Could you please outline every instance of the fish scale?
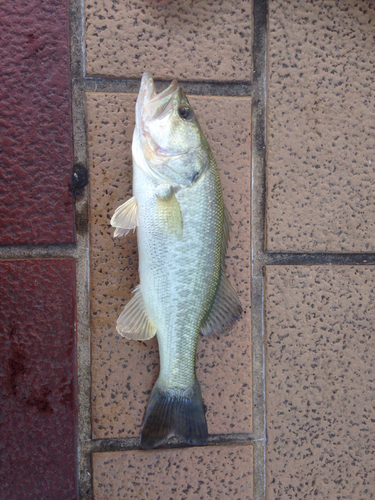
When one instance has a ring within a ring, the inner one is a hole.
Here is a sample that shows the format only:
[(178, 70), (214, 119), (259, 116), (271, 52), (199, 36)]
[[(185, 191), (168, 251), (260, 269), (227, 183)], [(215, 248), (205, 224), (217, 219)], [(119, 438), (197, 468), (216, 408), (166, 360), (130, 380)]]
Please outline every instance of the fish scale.
[[(133, 192), (138, 201), (139, 212), (138, 245), (140, 249), (140, 261), (142, 265), (140, 270), (141, 288), (150, 320), (158, 326), (157, 335), (162, 370), (158, 380), (161, 385), (176, 387), (187, 387), (187, 380), (191, 383), (195, 381), (195, 355), (201, 322), (216, 290), (220, 269), (220, 249), (222, 237), (223, 210), (217, 208), (222, 202), (221, 190), (215, 188), (215, 176), (213, 170), (192, 187), (188, 188), (190, 192), (180, 191), (176, 195), (182, 213), (183, 233), (182, 238), (166, 234), (163, 227), (158, 226), (158, 217), (152, 180), (147, 178), (135, 163), (134, 168)], [(215, 200), (210, 203), (213, 191)], [(190, 208), (194, 199), (194, 211)], [(149, 188), (145, 189), (146, 182), (150, 184)], [(207, 286), (207, 282), (211, 282), (211, 287)], [(207, 304), (205, 310), (201, 304)], [(165, 307), (160, 307), (161, 302)]]

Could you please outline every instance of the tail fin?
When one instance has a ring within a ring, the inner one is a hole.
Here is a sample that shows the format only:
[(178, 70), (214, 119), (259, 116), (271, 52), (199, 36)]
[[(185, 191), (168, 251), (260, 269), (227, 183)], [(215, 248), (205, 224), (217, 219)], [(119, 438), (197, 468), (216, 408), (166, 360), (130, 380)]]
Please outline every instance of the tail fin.
[(203, 404), (199, 382), (196, 380), (194, 387), (190, 392), (174, 389), (170, 391), (163, 390), (156, 384), (151, 394), (146, 411), (144, 415), (140, 446), (144, 449), (149, 449), (161, 446), (167, 442), (170, 437), (174, 436), (179, 437), (185, 441), (188, 445), (206, 445), (208, 438), (207, 424), (203, 408)]

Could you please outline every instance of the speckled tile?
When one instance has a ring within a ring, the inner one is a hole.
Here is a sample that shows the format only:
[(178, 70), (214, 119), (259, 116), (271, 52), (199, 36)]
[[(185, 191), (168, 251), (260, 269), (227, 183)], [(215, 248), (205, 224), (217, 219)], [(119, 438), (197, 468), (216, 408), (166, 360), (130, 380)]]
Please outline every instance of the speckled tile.
[(374, 75), (375, 59), (375, 4), (371, 2), (354, 2), (350, 0), (319, 1), (298, 0), (291, 2), (271, 0), (269, 14), (269, 68), (267, 153), (268, 157), (267, 185), (267, 247), (268, 251), (313, 252), (375, 252), (375, 119), (375, 79)]
[(375, 266), (350, 266), (288, 267), (275, 266), (266, 268), (266, 350), (267, 448), (267, 499), (326, 500), (369, 500), (375, 498), (375, 338), (374, 334), (375, 314)]
[(198, 0), (191, 2), (176, 2), (172, 0), (150, 1), (134, 0), (121, 7), (118, 2), (110, 0), (85, 0), (86, 31), (86, 75), (111, 76), (129, 78), (140, 78), (144, 71), (151, 71), (157, 79), (167, 80), (173, 78), (191, 81), (251, 81), (252, 77), (251, 51), (252, 43), (252, 1), (244, 0), (209, 2)]
[(130, 499), (145, 500), (169, 499), (190, 500), (204, 500), (208, 498), (216, 500), (226, 499), (235, 500), (249, 500), (253, 498), (253, 451), (251, 446), (221, 446), (165, 450), (149, 452), (145, 451), (137, 451), (102, 453), (93, 454), (94, 490), (94, 500)]
[[(150, 392), (158, 373), (158, 354), (156, 338), (146, 342), (128, 341), (120, 337), (115, 330), (116, 320), (139, 280), (136, 234), (114, 240), (109, 222), (115, 208), (131, 195), (131, 141), (134, 124), (134, 104), (136, 96), (128, 94), (88, 94), (87, 99), (90, 170), (90, 222), (91, 276), (93, 437), (98, 438), (130, 437), (139, 435), (143, 415)], [(245, 312), (240, 322), (227, 335), (202, 337), (198, 346), (197, 374), (201, 382), (204, 401), (207, 406), (207, 420), (210, 433), (250, 432), (251, 428), (252, 398), (251, 366), (250, 311), (250, 126), (251, 100), (246, 98), (191, 97), (191, 102), (209, 139), (220, 169), (225, 201), (232, 215), (232, 233), (227, 260), (227, 274), (239, 293)]]
[(76, 417), (75, 314), (75, 263), (73, 259), (0, 260), (0, 464), (0, 500), (53, 500), (62, 499), (77, 500), (76, 469)]

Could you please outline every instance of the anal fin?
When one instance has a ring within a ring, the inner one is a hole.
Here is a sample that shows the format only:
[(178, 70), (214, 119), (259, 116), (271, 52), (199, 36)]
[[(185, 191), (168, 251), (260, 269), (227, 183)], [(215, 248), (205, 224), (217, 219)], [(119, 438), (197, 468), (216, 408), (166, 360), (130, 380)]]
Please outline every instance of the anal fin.
[(138, 208), (136, 198), (132, 197), (126, 202), (117, 208), (115, 212), (110, 221), (111, 225), (116, 228), (114, 233), (114, 237), (127, 235), (131, 229), (135, 229), (138, 225)]
[(207, 319), (205, 323), (201, 326), (201, 331), (204, 335), (214, 333), (221, 333), (230, 329), (230, 328), (239, 318), (242, 312), (242, 307), (240, 301), (236, 292), (222, 270), (217, 292)]
[(135, 290), (135, 295), (126, 305), (118, 319), (116, 329), (121, 336), (134, 340), (147, 340), (151, 338), (156, 334), (157, 328), (151, 321), (148, 316), (140, 288), (138, 284)]

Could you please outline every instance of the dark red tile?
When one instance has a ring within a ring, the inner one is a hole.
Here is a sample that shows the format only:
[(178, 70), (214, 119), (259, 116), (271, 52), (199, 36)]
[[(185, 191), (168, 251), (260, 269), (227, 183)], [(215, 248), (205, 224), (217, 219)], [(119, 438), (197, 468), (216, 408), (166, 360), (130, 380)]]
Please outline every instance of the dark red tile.
[(73, 201), (70, 188), (72, 153), (71, 101), (70, 94), (68, 9), (67, 0), (15, 0), (1, 3), (0, 87), (0, 210), (2, 215), (0, 223), (0, 244), (36, 244), (65, 243), (74, 241)]
[(0, 486), (0, 499), (5, 500), (72, 500), (76, 498), (76, 393), (75, 338), (75, 262), (69, 259), (48, 260), (18, 260), (0, 261)]

